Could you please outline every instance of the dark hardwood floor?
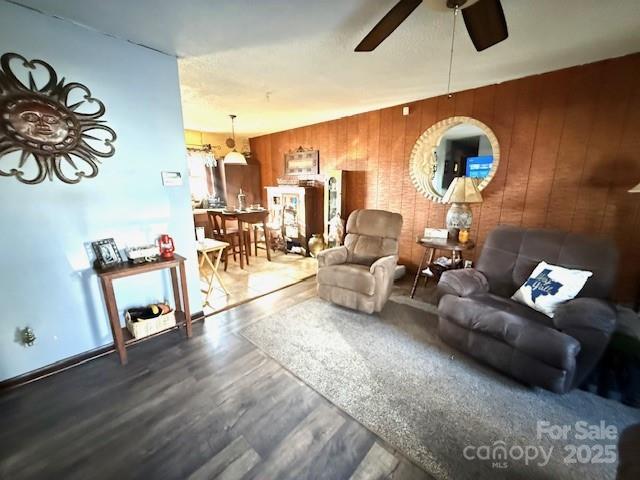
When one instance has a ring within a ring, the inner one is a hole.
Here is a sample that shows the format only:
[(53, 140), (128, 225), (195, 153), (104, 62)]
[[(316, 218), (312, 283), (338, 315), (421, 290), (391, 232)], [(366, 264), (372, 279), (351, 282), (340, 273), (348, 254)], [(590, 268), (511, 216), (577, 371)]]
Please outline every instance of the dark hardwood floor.
[(222, 479), (425, 479), (430, 477), (398, 452), (268, 357), (237, 333), (239, 329), (268, 315), (315, 295), (314, 278), (194, 324), (194, 337), (187, 341), (181, 332), (174, 331), (131, 348), (127, 367), (121, 367), (114, 353), (28, 385), (3, 393), (0, 398), (0, 478), (5, 479)]

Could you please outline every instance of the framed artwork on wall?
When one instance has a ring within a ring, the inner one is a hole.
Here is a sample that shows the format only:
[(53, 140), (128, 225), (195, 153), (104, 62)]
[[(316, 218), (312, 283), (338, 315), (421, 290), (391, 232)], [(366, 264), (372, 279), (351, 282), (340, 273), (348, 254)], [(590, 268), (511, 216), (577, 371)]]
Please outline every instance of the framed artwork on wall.
[[(106, 110), (105, 105), (93, 96), (89, 88), (77, 82), (67, 82), (64, 77), (60, 79), (52, 66), (42, 60), (36, 59), (30, 60), (16, 53), (5, 53), (0, 58), (0, 161), (0, 177), (14, 177), (22, 183), (32, 185), (41, 183), (47, 178), (52, 181), (56, 179), (68, 184), (75, 184), (86, 178), (96, 177), (101, 159), (112, 157), (115, 151), (116, 132), (101, 119)], [(20, 81), (26, 77), (28, 82)]]
[(319, 150), (305, 149), (301, 146), (294, 151), (291, 151), (285, 154), (285, 175), (316, 175), (320, 173), (319, 160)]

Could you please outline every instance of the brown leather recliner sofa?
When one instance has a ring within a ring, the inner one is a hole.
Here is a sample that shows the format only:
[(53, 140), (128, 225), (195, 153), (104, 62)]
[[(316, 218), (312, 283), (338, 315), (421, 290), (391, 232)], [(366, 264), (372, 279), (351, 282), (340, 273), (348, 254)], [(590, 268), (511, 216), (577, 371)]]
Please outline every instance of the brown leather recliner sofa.
[(402, 225), (402, 215), (388, 211), (363, 209), (352, 211), (347, 221), (344, 245), (322, 251), (317, 255), (318, 263), (317, 285), (318, 295), (322, 298), (336, 304), (368, 313), (379, 312), (383, 308), (391, 293), (398, 256), (398, 241)]
[[(607, 300), (614, 285), (617, 263), (617, 250), (611, 241), (558, 231), (544, 230), (532, 230), (501, 226), (489, 234), (475, 268), (446, 271), (438, 284), (439, 302), (439, 335), (446, 343), (529, 385), (538, 386), (559, 393), (564, 393), (579, 385), (594, 367), (606, 348), (616, 324), (616, 308)], [(592, 271), (592, 275), (576, 298), (558, 307), (553, 319), (510, 298), (526, 280), (540, 261), (569, 268)]]

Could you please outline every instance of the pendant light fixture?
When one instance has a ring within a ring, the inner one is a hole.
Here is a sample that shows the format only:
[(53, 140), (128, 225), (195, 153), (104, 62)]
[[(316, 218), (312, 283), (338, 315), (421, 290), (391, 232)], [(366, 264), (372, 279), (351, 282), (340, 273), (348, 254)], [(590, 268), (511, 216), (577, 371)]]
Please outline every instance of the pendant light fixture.
[(231, 119), (232, 131), (232, 138), (227, 139), (226, 143), (228, 147), (233, 149), (225, 155), (224, 160), (224, 164), (227, 165), (233, 164), (234, 165), (247, 165), (247, 162), (245, 156), (237, 151), (236, 148), (234, 122), (236, 115), (229, 115)]

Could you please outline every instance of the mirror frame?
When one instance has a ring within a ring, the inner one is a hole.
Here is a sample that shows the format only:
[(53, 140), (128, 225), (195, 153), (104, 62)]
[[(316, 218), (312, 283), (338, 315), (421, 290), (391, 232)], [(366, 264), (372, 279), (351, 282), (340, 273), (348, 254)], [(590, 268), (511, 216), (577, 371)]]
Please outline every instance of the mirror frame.
[(437, 160), (434, 153), (446, 132), (451, 128), (464, 123), (473, 125), (481, 129), (488, 138), (492, 148), (493, 158), (492, 168), (487, 176), (476, 187), (481, 191), (488, 185), (495, 175), (500, 161), (500, 150), (497, 138), (493, 131), (485, 124), (473, 118), (465, 116), (454, 116), (437, 122), (421, 134), (414, 145), (410, 157), (410, 177), (415, 188), (428, 199), (438, 203), (442, 203), (442, 195), (437, 191), (432, 183), (433, 175), (437, 166)]

